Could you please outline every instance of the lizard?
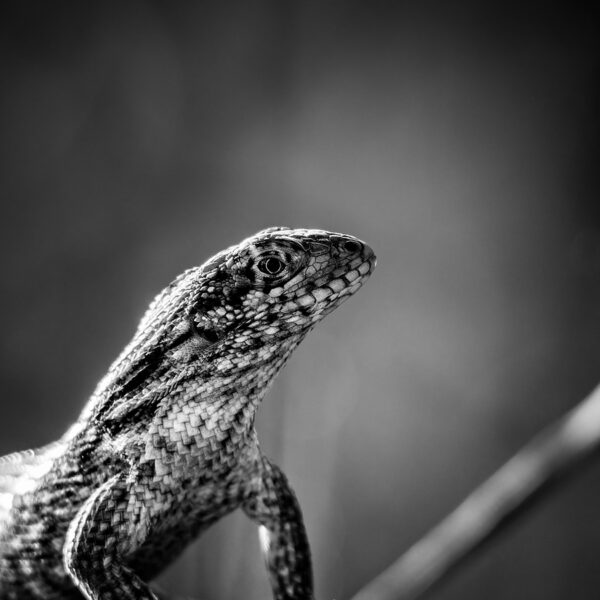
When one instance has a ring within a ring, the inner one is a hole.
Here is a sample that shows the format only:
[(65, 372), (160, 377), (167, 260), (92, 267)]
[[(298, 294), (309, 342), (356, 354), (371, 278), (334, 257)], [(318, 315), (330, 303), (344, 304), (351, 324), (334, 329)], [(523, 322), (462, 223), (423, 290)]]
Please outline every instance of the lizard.
[(239, 507), (257, 524), (274, 600), (314, 599), (310, 551), (300, 506), (286, 476), (260, 449), (254, 425), (256, 411), (271, 382), (309, 330), (361, 287), (377, 264), (372, 248), (353, 236), (321, 230), (270, 227), (222, 251), (199, 266), (184, 271), (151, 302), (132, 339), (97, 386), (77, 420), (58, 441), (38, 449), (13, 453), (0, 459), (0, 600), (158, 600), (150, 581), (167, 566), (208, 526)]

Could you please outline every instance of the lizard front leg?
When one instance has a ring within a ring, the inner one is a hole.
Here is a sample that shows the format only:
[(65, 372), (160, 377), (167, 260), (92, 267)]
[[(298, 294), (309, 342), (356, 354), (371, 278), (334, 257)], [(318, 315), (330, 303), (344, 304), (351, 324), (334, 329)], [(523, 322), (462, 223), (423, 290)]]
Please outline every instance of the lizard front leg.
[(259, 475), (252, 478), (250, 491), (242, 506), (248, 516), (260, 524), (259, 532), (275, 600), (313, 600), (313, 580), (309, 545), (300, 508), (295, 495), (282, 471), (265, 457), (260, 455), (257, 466)]
[(115, 476), (102, 485), (83, 505), (69, 527), (63, 552), (65, 567), (75, 584), (87, 600), (159, 600), (147, 584), (125, 565), (122, 556), (123, 549), (130, 546), (143, 527), (141, 520), (143, 511), (131, 514), (131, 505), (132, 493), (125, 474)]

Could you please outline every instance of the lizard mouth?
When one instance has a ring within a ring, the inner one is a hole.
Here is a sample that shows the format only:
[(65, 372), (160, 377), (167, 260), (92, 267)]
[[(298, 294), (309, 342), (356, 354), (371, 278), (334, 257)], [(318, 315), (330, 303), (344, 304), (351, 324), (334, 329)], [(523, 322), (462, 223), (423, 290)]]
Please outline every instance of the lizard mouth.
[(352, 294), (359, 288), (370, 275), (376, 266), (376, 258), (373, 252), (370, 248), (366, 247), (368, 251), (346, 262), (332, 271), (331, 273), (315, 281), (317, 289), (313, 292), (330, 290), (335, 294)]
[(314, 281), (314, 287), (301, 296), (296, 300), (297, 304), (307, 312), (317, 314), (321, 317), (327, 314), (352, 295), (361, 287), (376, 267), (377, 260), (374, 252), (368, 245), (358, 241), (352, 243), (360, 244), (360, 250), (352, 257), (347, 257), (343, 262)]

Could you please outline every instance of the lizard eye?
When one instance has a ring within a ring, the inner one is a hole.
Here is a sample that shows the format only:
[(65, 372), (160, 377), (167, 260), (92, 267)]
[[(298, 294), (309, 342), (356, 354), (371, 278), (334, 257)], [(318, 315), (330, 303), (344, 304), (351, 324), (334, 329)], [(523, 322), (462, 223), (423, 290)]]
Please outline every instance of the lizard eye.
[(276, 276), (280, 274), (285, 269), (285, 265), (278, 257), (274, 256), (267, 256), (259, 261), (257, 265), (258, 269), (264, 274), (270, 276)]

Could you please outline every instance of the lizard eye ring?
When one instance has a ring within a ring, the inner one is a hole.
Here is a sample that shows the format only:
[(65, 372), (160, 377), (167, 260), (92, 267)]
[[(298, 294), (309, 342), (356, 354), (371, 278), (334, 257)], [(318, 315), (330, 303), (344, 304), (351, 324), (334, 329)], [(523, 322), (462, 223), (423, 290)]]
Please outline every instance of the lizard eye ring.
[(273, 277), (280, 275), (284, 270), (286, 266), (282, 260), (276, 256), (272, 255), (263, 258), (258, 262), (257, 267), (263, 274)]

